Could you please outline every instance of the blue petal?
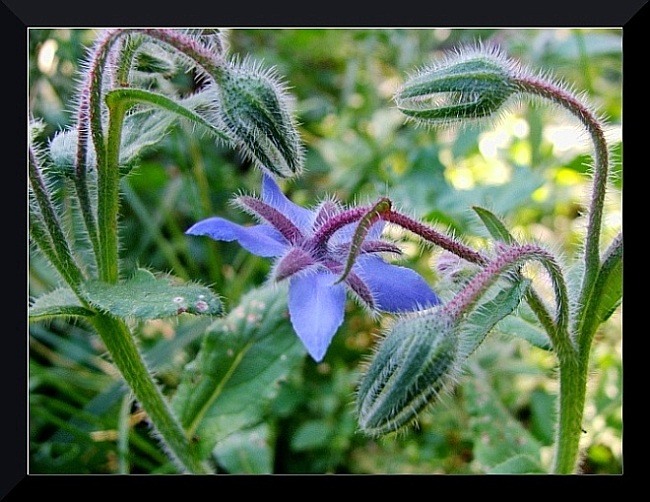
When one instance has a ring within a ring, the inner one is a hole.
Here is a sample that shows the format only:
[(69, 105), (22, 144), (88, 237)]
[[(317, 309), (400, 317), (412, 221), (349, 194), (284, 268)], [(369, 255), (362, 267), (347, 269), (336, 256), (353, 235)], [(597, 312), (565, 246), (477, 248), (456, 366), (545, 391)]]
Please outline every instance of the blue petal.
[(288, 244), (279, 232), (273, 228), (267, 225), (259, 225), (247, 227), (242, 226), (218, 217), (212, 217), (198, 222), (185, 232), (186, 234), (193, 235), (201, 235), (208, 236), (215, 240), (226, 241), (236, 241), (244, 248), (255, 255), (263, 257), (273, 257), (280, 256), (286, 251)]
[(420, 275), (411, 269), (387, 263), (380, 258), (366, 255), (358, 258), (355, 270), (360, 277), (368, 286), (372, 292), (377, 306), (381, 310), (388, 312), (403, 312), (416, 310), (439, 304), (440, 300)]
[(332, 285), (338, 278), (334, 274), (327, 272), (317, 272), (292, 277), (289, 288), (289, 311), (292, 324), (297, 334), (313, 359), (318, 363), (322, 360), (335, 333), (343, 321), (346, 296), (345, 288), (342, 284)]
[(262, 200), (276, 209), (289, 218), (305, 235), (310, 231), (313, 221), (313, 216), (312, 212), (295, 204), (284, 195), (272, 177), (265, 173), (263, 177), (262, 196)]

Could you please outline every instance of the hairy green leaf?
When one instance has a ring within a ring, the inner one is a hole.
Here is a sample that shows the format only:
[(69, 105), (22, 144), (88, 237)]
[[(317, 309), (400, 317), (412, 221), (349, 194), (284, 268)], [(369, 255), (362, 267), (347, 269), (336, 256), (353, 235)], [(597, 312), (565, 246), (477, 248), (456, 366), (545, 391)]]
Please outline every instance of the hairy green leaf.
[(45, 294), (36, 299), (29, 308), (29, 317), (30, 321), (37, 321), (46, 320), (58, 317), (85, 317), (94, 315), (93, 311), (83, 306), (72, 290), (66, 287), (62, 287)]
[(270, 426), (266, 423), (262, 423), (252, 428), (233, 433), (217, 445), (213, 451), (213, 455), (216, 461), (231, 474), (271, 474), (273, 470), (273, 458), (274, 448), (270, 441)]
[(213, 323), (206, 333), (199, 353), (194, 361), (186, 366), (181, 383), (172, 404), (186, 430), (198, 442), (202, 457), (207, 457), (217, 444), (231, 434), (259, 422), (273, 398), (277, 395), (281, 381), (285, 380), (290, 371), (303, 359), (305, 352), (289, 321), (287, 310), (286, 291), (275, 286), (268, 286), (251, 291), (241, 299), (241, 303), (228, 316)]
[(470, 315), (463, 323), (460, 328), (461, 334), (462, 352), (467, 356), (473, 353), (483, 341), (487, 335), (494, 327), (498, 323), (511, 314), (517, 307), (528, 290), (531, 281), (527, 279), (523, 279), (502, 290), (492, 299), (482, 304), (475, 310)]
[[(484, 378), (471, 378), (463, 385), (467, 402), (467, 410), (471, 418), (469, 422), (475, 440), (473, 450), (475, 462), (481, 470), (489, 471), (517, 455), (529, 456), (534, 461), (539, 462), (541, 445), (520, 422), (515, 419), (506, 407), (502, 403), (498, 394)], [(504, 466), (516, 473), (520, 465), (512, 465), (516, 462), (511, 460), (511, 464), (506, 464), (498, 467), (498, 472), (505, 473)]]
[(491, 474), (517, 474), (540, 473), (545, 473), (545, 472), (536, 460), (527, 455), (518, 454), (491, 468), (488, 472)]
[(157, 278), (150, 272), (144, 269), (138, 269), (131, 279), (119, 284), (110, 284), (95, 280), (89, 282), (84, 285), (89, 301), (92, 305), (119, 318), (134, 318), (145, 320), (169, 317), (185, 313), (209, 315), (216, 315), (221, 312), (222, 306), (220, 299), (207, 287), (191, 283), (175, 284), (171, 278)]
[(550, 340), (544, 331), (535, 323), (527, 320), (519, 316), (514, 315), (506, 318), (499, 322), (497, 328), (500, 332), (509, 336), (522, 338), (534, 346), (546, 350), (551, 350), (552, 346)]
[(473, 209), (478, 215), (486, 227), (492, 237), (500, 241), (510, 244), (515, 243), (515, 240), (502, 222), (491, 212), (486, 209), (477, 206), (473, 206)]
[(604, 281), (601, 295), (598, 307), (596, 313), (600, 322), (605, 322), (616, 310), (622, 301), (623, 285), (622, 259), (619, 259), (611, 269), (608, 269), (608, 274)]

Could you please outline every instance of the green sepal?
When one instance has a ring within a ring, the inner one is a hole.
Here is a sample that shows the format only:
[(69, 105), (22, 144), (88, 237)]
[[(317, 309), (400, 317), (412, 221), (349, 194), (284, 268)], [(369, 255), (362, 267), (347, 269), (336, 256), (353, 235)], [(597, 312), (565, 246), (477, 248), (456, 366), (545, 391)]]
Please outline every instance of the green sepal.
[(357, 413), (361, 430), (369, 435), (378, 436), (394, 432), (414, 422), (421, 411), (436, 400), (449, 381), (454, 378), (458, 365), (458, 338), (453, 319), (446, 315), (439, 306), (401, 317), (387, 332), (360, 383), (357, 398)]
[(278, 177), (284, 178), (294, 176), (302, 171), (304, 156), (296, 124), (290, 111), (288, 95), (273, 71), (263, 70), (258, 66), (246, 61), (240, 65), (231, 65), (225, 68), (217, 75), (219, 101), (216, 113), (224, 131), (239, 148), (259, 167)]
[(173, 278), (168, 277), (156, 278), (150, 271), (143, 269), (138, 269), (134, 275), (128, 280), (118, 284), (110, 284), (96, 280), (87, 282), (83, 286), (89, 302), (93, 306), (116, 317), (124, 319), (131, 318), (146, 320), (170, 317), (185, 313), (200, 315), (217, 315), (221, 313), (222, 304), (219, 298), (208, 287), (192, 283), (176, 284)]
[(431, 125), (442, 125), (467, 119), (476, 119), (494, 115), (515, 91), (507, 61), (488, 52), (475, 51), (470, 54), (447, 59), (441, 63), (425, 68), (410, 78), (397, 93), (395, 100), (400, 111), (409, 117)]
[(491, 330), (501, 321), (511, 314), (520, 304), (532, 282), (527, 279), (522, 279), (517, 281), (511, 286), (503, 289), (492, 299), (483, 303), (474, 310), (465, 320), (460, 323), (459, 328), (461, 347), (461, 353), (466, 357), (472, 354), (480, 345)]

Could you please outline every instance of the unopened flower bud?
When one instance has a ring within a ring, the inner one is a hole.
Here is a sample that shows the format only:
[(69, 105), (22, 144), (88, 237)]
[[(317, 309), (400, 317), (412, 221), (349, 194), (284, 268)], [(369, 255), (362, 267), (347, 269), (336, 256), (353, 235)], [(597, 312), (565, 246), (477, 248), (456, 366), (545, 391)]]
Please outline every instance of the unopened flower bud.
[(424, 68), (408, 80), (396, 94), (395, 101), (401, 112), (414, 119), (430, 125), (442, 125), (467, 119), (477, 119), (493, 115), (516, 90), (513, 78), (515, 67), (513, 62), (508, 60), (495, 50), (479, 47), (462, 51), (439, 62)]
[(295, 122), (289, 110), (288, 95), (274, 73), (244, 61), (241, 65), (226, 66), (217, 76), (220, 99), (218, 105), (218, 118), (226, 133), (256, 165), (279, 177), (290, 177), (301, 172), (303, 161), (302, 147)]
[(399, 429), (415, 420), (419, 412), (436, 399), (439, 394), (454, 377), (457, 371), (458, 341), (454, 323), (441, 307), (434, 307), (399, 319), (386, 335), (360, 384), (357, 399), (357, 408), (360, 426), (363, 431), (372, 435), (382, 435)]

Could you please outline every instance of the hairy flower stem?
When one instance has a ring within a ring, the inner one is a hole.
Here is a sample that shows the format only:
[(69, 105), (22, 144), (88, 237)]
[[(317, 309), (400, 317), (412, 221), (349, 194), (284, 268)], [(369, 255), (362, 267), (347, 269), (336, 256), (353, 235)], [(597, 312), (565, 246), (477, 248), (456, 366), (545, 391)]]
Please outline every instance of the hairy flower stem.
[(469, 311), (492, 284), (503, 274), (514, 269), (525, 262), (531, 260), (539, 261), (544, 267), (549, 275), (554, 289), (556, 304), (556, 311), (555, 322), (559, 331), (565, 331), (568, 325), (569, 311), (568, 293), (561, 270), (554, 258), (549, 252), (535, 245), (526, 244), (509, 246), (502, 249), (493, 260), (486, 264), (484, 268), (468, 282), (466, 286), (448, 303), (443, 306), (444, 310), (450, 314), (452, 318), (458, 318)]
[(174, 30), (164, 29), (144, 29), (142, 30), (136, 30), (152, 38), (162, 41), (193, 60), (202, 70), (213, 78), (217, 78), (221, 73), (221, 69), (224, 62), (222, 54), (215, 52), (203, 45), (196, 39)]
[[(396, 224), (412, 232), (426, 240), (472, 263), (483, 266), (487, 265), (488, 260), (485, 256), (452, 238), (441, 233), (436, 230), (392, 209), (389, 199), (382, 199), (372, 207), (359, 207), (343, 212), (323, 225), (313, 238), (316, 245), (324, 246), (334, 233), (344, 226), (359, 221), (353, 240), (365, 238), (369, 227), (377, 221), (382, 220)], [(559, 332), (544, 303), (532, 286), (526, 294), (525, 299), (545, 329), (554, 347), (568, 342), (568, 334)], [(350, 247), (346, 268), (348, 273), (359, 252), (360, 242), (355, 246)], [(345, 272), (340, 276), (339, 281), (345, 280)]]
[(122, 321), (107, 315), (97, 314), (90, 319), (109, 352), (116, 366), (149, 417), (153, 425), (163, 439), (169, 454), (181, 469), (190, 473), (202, 474), (210, 472), (209, 468), (201, 461), (196, 450), (185, 434), (180, 424), (171, 411), (159, 389), (156, 385), (140, 354), (130, 331)]
[(587, 130), (594, 145), (593, 187), (590, 204), (584, 255), (584, 275), (578, 302), (580, 308), (571, 334), (577, 354), (572, 350), (558, 350), (558, 357), (560, 364), (560, 401), (556, 448), (553, 469), (555, 473), (569, 473), (574, 472), (578, 456), (581, 425), (584, 410), (589, 358), (593, 336), (598, 325), (595, 312), (602, 294), (603, 284), (608, 274), (622, 254), (622, 235), (618, 237), (601, 268), (599, 245), (609, 163), (609, 152), (601, 122), (591, 110), (570, 93), (552, 83), (537, 77), (523, 76), (516, 79), (515, 84), (520, 91), (548, 99), (563, 107), (576, 116)]
[[(394, 223), (412, 232), (426, 240), (472, 263), (484, 266), (489, 262), (484, 255), (445, 235), (428, 226), (423, 224), (395, 211), (391, 211), (380, 215), (384, 220)], [(525, 299), (545, 329), (551, 340), (554, 346), (564, 343), (568, 339), (568, 335), (559, 333), (542, 300), (532, 287), (526, 294)]]
[(119, 30), (107, 30), (97, 42), (88, 62), (89, 69), (81, 89), (77, 113), (77, 127), (78, 135), (74, 184), (76, 190), (83, 219), (94, 253), (98, 268), (101, 268), (100, 250), (101, 246), (87, 184), (87, 160), (89, 148), (89, 138), (92, 137), (97, 158), (98, 166), (103, 159), (103, 139), (101, 102), (102, 82), (105, 62), (110, 49), (121, 33)]
[(118, 224), (119, 202), (119, 183), (120, 179), (119, 166), (119, 157), (121, 136), (126, 107), (124, 103), (118, 101), (114, 106), (109, 106), (109, 121), (107, 139), (105, 147), (106, 154), (104, 163), (98, 163), (98, 208), (100, 255), (99, 259), (100, 277), (103, 281), (110, 283), (116, 283), (119, 277), (118, 258)]
[(486, 257), (452, 238), (441, 233), (430, 227), (408, 217), (398, 212), (392, 210), (381, 214), (381, 218), (387, 221), (398, 225), (412, 232), (426, 240), (472, 263), (483, 265), (487, 263)]
[[(43, 237), (39, 239), (44, 246), (44, 252), (56, 254), (56, 259), (53, 263), (69, 285), (76, 290), (83, 279), (83, 275), (74, 259), (66, 238), (43, 179), (37, 157), (30, 147), (29, 152), (29, 177), (33, 193), (39, 207), (41, 218), (33, 222), (38, 226), (42, 220), (44, 229), (38, 235)], [(45, 235), (45, 230), (49, 235), (49, 240)]]
[[(531, 77), (519, 77), (514, 81), (520, 91), (528, 93), (548, 99), (568, 110), (580, 120), (590, 134), (594, 147), (595, 154), (593, 176), (593, 183), (584, 253), (585, 269), (578, 305), (586, 305), (593, 292), (600, 264), (599, 251), (599, 243), (609, 164), (609, 152), (603, 129), (600, 121), (591, 110), (570, 93), (558, 86), (541, 78)], [(590, 322), (586, 317), (586, 309), (583, 309), (577, 318), (577, 334), (582, 338), (583, 324)]]

